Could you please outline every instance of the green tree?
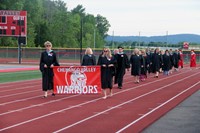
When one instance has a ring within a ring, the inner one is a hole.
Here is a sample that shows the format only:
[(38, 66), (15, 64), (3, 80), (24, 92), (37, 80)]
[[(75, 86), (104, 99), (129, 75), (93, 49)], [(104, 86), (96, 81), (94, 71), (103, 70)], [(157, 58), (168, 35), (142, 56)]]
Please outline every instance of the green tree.
[(104, 17), (98, 14), (96, 18), (97, 28), (100, 36), (101, 35), (103, 38), (104, 40), (105, 38), (106, 37), (109, 35), (107, 33), (109, 29), (110, 25), (107, 19)]
[[(77, 48), (80, 46), (81, 38), (81, 23), (83, 28), (82, 41), (83, 47), (93, 47), (95, 42), (95, 47), (101, 47), (105, 44), (105, 40), (104, 40), (107, 35), (108, 30), (110, 25), (106, 18), (100, 15), (95, 16), (91, 14), (86, 14), (85, 9), (82, 5), (77, 5), (73, 10), (69, 11), (67, 10), (67, 6), (65, 2), (61, 0), (19, 0), (1, 0), (0, 7), (1, 10), (23, 10), (27, 11), (27, 47), (44, 47), (44, 42), (48, 40), (53, 43), (54, 47), (58, 47)], [(0, 39), (1, 45), (8, 46), (17, 46), (17, 39), (12, 37), (4, 37)], [(95, 36), (94, 35), (95, 32)], [(95, 37), (95, 41), (94, 38)]]

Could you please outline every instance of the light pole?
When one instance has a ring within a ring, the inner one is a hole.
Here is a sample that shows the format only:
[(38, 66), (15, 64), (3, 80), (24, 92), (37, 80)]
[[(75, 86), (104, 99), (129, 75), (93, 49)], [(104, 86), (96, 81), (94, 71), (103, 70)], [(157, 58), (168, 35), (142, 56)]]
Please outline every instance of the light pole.
[(114, 49), (114, 30), (112, 33), (112, 49)]
[(81, 19), (80, 26), (81, 24), (80, 31), (80, 66), (82, 62), (82, 42), (83, 38), (82, 40), (83, 36), (83, 19), (81, 15)]
[(166, 31), (166, 47), (168, 47), (168, 31)]
[(95, 47), (96, 43), (95, 45), (96, 41), (96, 32), (94, 27), (94, 50), (95, 52)]
[(19, 27), (19, 31), (18, 42), (18, 60), (19, 64), (21, 64), (22, 56), (21, 42), (21, 31), (22, 33), (21, 28), (21, 23), (22, 25), (21, 20), (22, 22), (21, 18), (19, 18), (18, 23)]
[(140, 32), (139, 30), (139, 35), (138, 42), (138, 46), (140, 49)]

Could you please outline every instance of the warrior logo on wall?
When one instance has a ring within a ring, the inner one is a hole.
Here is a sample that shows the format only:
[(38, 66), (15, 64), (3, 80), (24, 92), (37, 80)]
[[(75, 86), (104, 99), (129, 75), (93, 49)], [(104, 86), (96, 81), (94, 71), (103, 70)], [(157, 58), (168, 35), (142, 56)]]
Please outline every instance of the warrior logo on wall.
[[(100, 88), (100, 69), (95, 67), (63, 67), (56, 67), (54, 71), (57, 71), (55, 72), (54, 73), (54, 84), (55, 82), (54, 88), (54, 92), (58, 94), (96, 94), (100, 93), (101, 89)], [(64, 73), (64, 78), (60, 78), (62, 77), (61, 74), (63, 75)], [(63, 80), (65, 81), (63, 85)], [(59, 79), (57, 78), (58, 76), (59, 78)], [(97, 78), (94, 78), (95, 77)]]

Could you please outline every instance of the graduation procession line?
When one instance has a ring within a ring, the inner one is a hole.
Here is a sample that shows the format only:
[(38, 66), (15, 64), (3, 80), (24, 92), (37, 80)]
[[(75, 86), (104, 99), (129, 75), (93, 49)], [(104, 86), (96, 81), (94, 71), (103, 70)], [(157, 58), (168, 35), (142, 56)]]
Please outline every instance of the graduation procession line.
[[(0, 130), (1, 131), (2, 131), (18, 126), (28, 123), (33, 121), (38, 120), (42, 118), (50, 116), (64, 111), (78, 107), (91, 103), (95, 102), (103, 98), (97, 98), (86, 102), (83, 102), (79, 104), (71, 106), (70, 107), (59, 110), (49, 113), (48, 114), (33, 118), (34, 119), (27, 120), (23, 122), (18, 123), (11, 126), (9, 126)], [(165, 80), (169, 78), (175, 77), (176, 76), (181, 75), (188, 72), (187, 70), (187, 72), (179, 73), (166, 77), (159, 79), (155, 80), (151, 82), (144, 83), (140, 85), (129, 88), (127, 90), (125, 89), (121, 91), (114, 93), (114, 95), (116, 95), (120, 94), (124, 92), (130, 91), (136, 88), (143, 87), (143, 86), (152, 84), (156, 82), (161, 82), (159, 81)], [(183, 78), (180, 80), (174, 82), (166, 86), (169, 86), (181, 81), (182, 81), (198, 74), (199, 73), (194, 73), (196, 74), (193, 74), (187, 77)], [(130, 100), (116, 106), (111, 107), (108, 111), (114, 109), (115, 109), (120, 106), (124, 106), (123, 105), (128, 103), (132, 101), (135, 101), (133, 100), (134, 99)], [(146, 93), (137, 97), (138, 98), (134, 98), (135, 100), (138, 99), (150, 94), (156, 91), (152, 91), (147, 93)], [(101, 114), (103, 114), (101, 113), (106, 111), (105, 110), (101, 112), (95, 115), (88, 117), (89, 118), (95, 116), (95, 117)], [(32, 107), (38, 107), (41, 105), (32, 105)], [(127, 82), (125, 83), (124, 81), (124, 85), (129, 83), (131, 82)], [(74, 98), (76, 96), (75, 94)], [(60, 101), (60, 99), (57, 100)], [(133, 81), (132, 82), (133, 84)]]

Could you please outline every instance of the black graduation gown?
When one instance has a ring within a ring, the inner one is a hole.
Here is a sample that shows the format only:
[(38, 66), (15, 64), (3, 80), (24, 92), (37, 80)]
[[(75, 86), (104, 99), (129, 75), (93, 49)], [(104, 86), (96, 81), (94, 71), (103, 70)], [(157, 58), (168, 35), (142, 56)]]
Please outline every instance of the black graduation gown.
[(85, 66), (89, 66), (96, 65), (96, 57), (93, 55), (84, 55), (83, 57), (82, 64), (80, 65)]
[(115, 56), (117, 60), (117, 62), (116, 75), (115, 75), (117, 80), (114, 82), (119, 84), (117, 85), (120, 87), (122, 87), (123, 77), (125, 73), (125, 69), (128, 68), (130, 68), (130, 65), (128, 57), (125, 53), (117, 53), (119, 54), (115, 54), (117, 55)]
[(161, 59), (160, 64), (160, 68), (163, 68), (163, 59), (164, 54), (162, 55), (161, 53), (160, 56)]
[(98, 58), (97, 65), (100, 65), (101, 58), (105, 56), (103, 56), (103, 51), (99, 56)]
[(141, 54), (141, 75), (147, 75), (147, 62), (148, 64), (147, 60), (146, 62), (147, 56), (142, 56)]
[(146, 69), (148, 72), (149, 74), (151, 71), (151, 55), (152, 57), (151, 53), (146, 53), (145, 62)]
[(179, 54), (175, 52), (173, 55), (173, 63), (175, 68), (178, 68), (178, 63), (180, 59), (180, 55)]
[[(56, 54), (54, 51), (51, 51), (49, 54), (45, 51), (41, 53), (40, 62), (40, 70), (42, 73), (42, 87), (43, 91), (52, 90), (53, 88), (53, 78), (54, 74), (53, 73), (53, 69), (49, 67), (53, 64), (55, 66), (59, 66), (59, 65)], [(45, 63), (47, 66), (47, 68), (44, 68)]]
[(117, 72), (117, 66), (118, 68), (117, 61), (117, 54), (115, 54), (113, 55), (116, 61), (115, 66), (114, 79), (114, 83), (116, 84), (118, 79), (117, 78), (116, 74)]
[[(108, 88), (112, 89), (113, 85), (113, 74), (115, 70), (115, 68), (113, 67), (115, 66), (116, 62), (115, 58), (113, 56), (110, 60), (106, 57), (101, 57), (100, 61), (99, 59), (99, 64), (101, 67), (101, 81), (102, 89)], [(113, 66), (111, 67), (109, 67), (107, 66), (111, 64), (115, 65)], [(104, 67), (101, 65), (106, 65), (106, 67)]]
[(174, 65), (174, 60), (173, 62), (174, 58), (173, 60), (173, 54), (170, 54), (170, 61), (171, 63), (170, 68), (171, 70)]
[(131, 69), (131, 75), (135, 76), (139, 76), (141, 73), (141, 56), (139, 55), (131, 55), (130, 59)]
[(153, 64), (152, 66), (153, 54), (155, 53), (149, 52), (151, 53), (147, 54), (149, 61), (150, 61), (149, 66), (148, 72), (151, 73), (153, 72)]
[(152, 56), (152, 71), (153, 73), (158, 72), (159, 72), (161, 62), (161, 58), (160, 54), (156, 53), (155, 52)]
[(163, 71), (169, 71), (171, 66), (171, 64), (170, 55), (168, 55), (164, 54), (163, 57)]

